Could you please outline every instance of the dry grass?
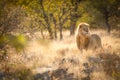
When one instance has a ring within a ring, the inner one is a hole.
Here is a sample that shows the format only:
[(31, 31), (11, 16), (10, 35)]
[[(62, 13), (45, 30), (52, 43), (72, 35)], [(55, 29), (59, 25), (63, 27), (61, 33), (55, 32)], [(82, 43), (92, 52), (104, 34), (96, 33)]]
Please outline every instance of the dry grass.
[(82, 53), (78, 50), (76, 45), (74, 36), (70, 37), (68, 32), (64, 32), (64, 38), (62, 41), (58, 40), (53, 41), (47, 40), (36, 39), (29, 41), (24, 53), (18, 54), (10, 55), (8, 64), (13, 64), (17, 66), (22, 65), (26, 66), (25, 67), (30, 69), (34, 75), (38, 73), (40, 74), (35, 78), (36, 80), (39, 78), (43, 79), (44, 80), (44, 77), (41, 77), (40, 75), (49, 77), (50, 75), (51, 79), (52, 80), (87, 80), (116, 80), (120, 79), (120, 68), (119, 70), (120, 64), (120, 33), (115, 31), (112, 31), (112, 33), (110, 35), (106, 34), (106, 32), (102, 30), (94, 30), (90, 32), (93, 33), (100, 35), (101, 39), (102, 39), (102, 43), (104, 50), (105, 51), (100, 52), (99, 50), (98, 52), (92, 51), (85, 51)]

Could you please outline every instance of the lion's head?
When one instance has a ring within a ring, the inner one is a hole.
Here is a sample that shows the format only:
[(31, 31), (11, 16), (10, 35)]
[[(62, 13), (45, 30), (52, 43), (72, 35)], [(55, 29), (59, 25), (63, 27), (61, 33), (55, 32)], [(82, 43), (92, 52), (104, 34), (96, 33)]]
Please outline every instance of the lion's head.
[(89, 34), (89, 24), (85, 23), (80, 23), (78, 26), (77, 32), (80, 36), (81, 34), (84, 35)]

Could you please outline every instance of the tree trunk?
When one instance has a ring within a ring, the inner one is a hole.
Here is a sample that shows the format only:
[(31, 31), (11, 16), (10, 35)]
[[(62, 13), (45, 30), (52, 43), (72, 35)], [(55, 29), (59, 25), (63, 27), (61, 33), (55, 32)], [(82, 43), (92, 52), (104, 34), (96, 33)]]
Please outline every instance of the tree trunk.
[(60, 40), (64, 39), (63, 38), (62, 31), (62, 26), (60, 22), (59, 26), (60, 36)]
[(41, 4), (40, 2), (43, 13), (44, 19), (46, 23), (47, 27), (49, 33), (50, 39), (53, 39), (53, 35), (52, 30), (50, 26), (50, 22), (49, 22), (47, 14), (46, 15), (45, 10), (43, 4), (43, 0), (40, 0)]
[(107, 32), (110, 33), (111, 29), (111, 27), (109, 23), (109, 13), (106, 9), (105, 14), (105, 21), (107, 28)]
[(70, 35), (74, 35), (75, 34), (75, 30), (76, 22), (71, 22), (70, 29)]
[(53, 39), (53, 34), (49, 24), (48, 25), (48, 30), (50, 38), (51, 39)]
[(42, 28), (40, 31), (43, 39), (45, 38), (43, 32)]
[(57, 28), (55, 24), (55, 29), (54, 36), (56, 40), (57, 38)]
[(111, 27), (107, 19), (106, 21), (106, 25), (108, 29), (107, 32), (110, 33), (111, 31)]
[(53, 15), (51, 15), (54, 25), (54, 36), (56, 40), (57, 38), (57, 24), (55, 18), (54, 19)]
[(78, 18), (78, 14), (77, 13), (79, 0), (73, 1), (75, 0), (71, 0), (72, 7), (73, 6), (75, 7), (71, 10), (70, 21), (71, 19), (70, 28), (70, 36), (74, 35), (75, 33), (76, 21), (77, 23)]

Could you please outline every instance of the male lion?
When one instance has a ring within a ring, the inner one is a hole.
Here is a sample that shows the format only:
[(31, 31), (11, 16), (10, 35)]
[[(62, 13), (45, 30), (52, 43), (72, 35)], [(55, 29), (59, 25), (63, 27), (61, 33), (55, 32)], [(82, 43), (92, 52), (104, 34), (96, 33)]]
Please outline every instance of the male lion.
[(80, 23), (78, 26), (76, 33), (76, 40), (77, 46), (79, 49), (79, 50), (83, 51), (83, 49), (89, 50), (88, 49), (96, 50), (98, 48), (102, 48), (101, 41), (100, 37), (96, 34), (90, 34), (89, 25), (90, 24), (84, 23)]

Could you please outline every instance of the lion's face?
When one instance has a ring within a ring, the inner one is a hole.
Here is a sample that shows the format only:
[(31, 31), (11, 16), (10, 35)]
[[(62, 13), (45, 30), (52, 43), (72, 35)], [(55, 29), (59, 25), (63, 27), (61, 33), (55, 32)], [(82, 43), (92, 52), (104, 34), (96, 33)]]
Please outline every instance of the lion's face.
[(78, 32), (79, 30), (79, 34), (80, 34), (84, 35), (89, 34), (89, 24), (86, 23), (82, 23), (78, 26), (79, 28)]

